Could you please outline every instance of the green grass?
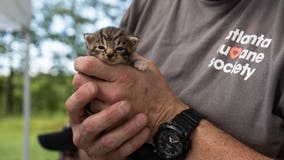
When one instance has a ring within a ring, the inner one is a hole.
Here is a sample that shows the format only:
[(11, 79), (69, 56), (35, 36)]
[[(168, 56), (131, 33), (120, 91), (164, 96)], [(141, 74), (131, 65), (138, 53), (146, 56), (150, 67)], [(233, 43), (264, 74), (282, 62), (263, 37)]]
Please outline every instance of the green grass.
[[(33, 117), (31, 118), (30, 131), (30, 145), (29, 149), (30, 151), (29, 156), (30, 154), (30, 160), (56, 160), (58, 156), (57, 152), (46, 150), (40, 146), (37, 138), (38, 134), (47, 133), (61, 130), (63, 126), (67, 123), (67, 116), (62, 114), (55, 114), (57, 115), (46, 116), (48, 115)], [(23, 153), (23, 121), (22, 117), (7, 117), (0, 120), (0, 160), (21, 160)]]

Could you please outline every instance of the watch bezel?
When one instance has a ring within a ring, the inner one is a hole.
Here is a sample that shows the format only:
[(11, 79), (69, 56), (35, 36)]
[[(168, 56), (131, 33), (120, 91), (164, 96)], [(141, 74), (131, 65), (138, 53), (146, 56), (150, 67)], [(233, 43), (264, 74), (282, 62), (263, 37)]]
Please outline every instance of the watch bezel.
[[(165, 123), (161, 124), (157, 132), (154, 137), (154, 143), (155, 151), (159, 157), (164, 159), (165, 160), (176, 160), (183, 159), (186, 155), (186, 154), (189, 149), (191, 145), (191, 141), (189, 138), (187, 133), (183, 132), (183, 130), (171, 122), (167, 123)], [(160, 138), (162, 133), (165, 132), (169, 131), (170, 130), (176, 132), (178, 136), (181, 140), (182, 144), (182, 148), (180, 152), (175, 156), (171, 156), (170, 158), (169, 154), (165, 153), (164, 151), (160, 150), (162, 144), (159, 143), (159, 138)], [(161, 146), (156, 146), (159, 145)]]

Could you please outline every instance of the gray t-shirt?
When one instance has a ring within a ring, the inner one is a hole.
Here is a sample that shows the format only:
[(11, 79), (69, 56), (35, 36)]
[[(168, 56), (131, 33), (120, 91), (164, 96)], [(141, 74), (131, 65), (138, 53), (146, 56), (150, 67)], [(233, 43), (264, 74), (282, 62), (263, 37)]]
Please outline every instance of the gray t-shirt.
[(154, 61), (178, 97), (185, 103), (194, 108), (207, 117), (208, 120), (240, 141), (259, 152), (271, 157), (280, 157), (284, 159), (284, 35), (284, 0), (134, 0), (121, 23), (121, 27), (129, 33), (139, 36), (140, 40), (137, 51), (144, 56)]

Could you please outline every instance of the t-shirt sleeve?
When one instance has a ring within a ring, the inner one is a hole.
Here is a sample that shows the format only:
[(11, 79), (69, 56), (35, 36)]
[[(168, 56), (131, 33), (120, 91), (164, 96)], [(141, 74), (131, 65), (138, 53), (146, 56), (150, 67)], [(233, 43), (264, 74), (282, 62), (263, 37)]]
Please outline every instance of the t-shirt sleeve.
[(146, 5), (147, 1), (136, 0), (132, 0), (131, 4), (127, 11), (125, 13), (120, 23), (120, 28), (129, 34), (134, 34), (135, 30), (138, 25), (139, 21), (139, 19), (143, 11), (144, 6)]

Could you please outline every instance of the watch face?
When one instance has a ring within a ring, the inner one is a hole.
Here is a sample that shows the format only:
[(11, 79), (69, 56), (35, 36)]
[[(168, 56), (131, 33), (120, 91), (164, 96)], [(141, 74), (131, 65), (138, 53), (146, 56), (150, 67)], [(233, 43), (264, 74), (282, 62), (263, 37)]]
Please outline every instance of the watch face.
[(158, 144), (156, 147), (157, 151), (161, 153), (159, 154), (163, 154), (163, 158), (164, 157), (168, 159), (172, 159), (176, 157), (180, 157), (184, 150), (183, 140), (180, 136), (180, 135), (177, 131), (170, 129), (163, 129), (156, 138), (156, 142), (154, 143)]

